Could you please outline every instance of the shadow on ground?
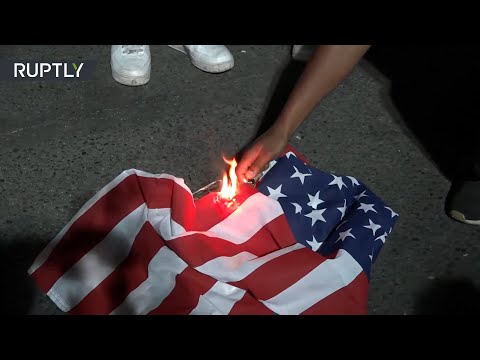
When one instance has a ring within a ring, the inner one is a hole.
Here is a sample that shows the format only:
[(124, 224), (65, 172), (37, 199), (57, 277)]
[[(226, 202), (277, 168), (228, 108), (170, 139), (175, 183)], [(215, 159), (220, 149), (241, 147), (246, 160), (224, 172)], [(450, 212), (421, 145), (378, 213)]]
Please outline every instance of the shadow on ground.
[[(28, 275), (28, 270), (45, 246), (34, 242), (28, 239), (15, 239), (8, 242), (12, 245), (7, 247), (0, 246), (0, 287), (2, 291), (0, 298), (0, 315), (23, 315), (30, 314), (38, 301), (38, 294), (42, 292), (34, 279)], [(51, 256), (56, 257), (56, 266), (49, 269), (50, 274), (67, 272), (69, 268), (69, 261), (62, 263), (58, 257), (60, 252), (63, 258), (75, 258), (77, 254), (82, 253), (88, 244), (105, 235), (97, 230), (85, 230), (77, 229), (75, 237), (79, 239), (84, 239), (87, 243), (77, 241), (64, 243), (63, 247)], [(102, 304), (99, 308), (116, 308), (126, 297), (121, 294), (128, 294), (128, 282), (124, 280), (129, 278), (129, 269), (120, 267), (118, 280), (114, 285), (114, 291), (117, 296), (106, 293)], [(107, 267), (113, 267), (117, 265), (110, 263), (111, 259), (103, 257), (102, 264)], [(135, 313), (129, 306), (123, 306), (123, 312), (127, 314)], [(70, 314), (82, 314), (84, 310), (75, 307)], [(53, 307), (53, 303), (48, 298), (49, 312)], [(55, 314), (65, 314), (55, 307), (54, 310)], [(143, 254), (136, 254), (137, 259)], [(138, 250), (132, 249), (132, 253)], [(44, 278), (48, 277), (43, 273)]]
[(479, 92), (474, 90), (480, 79), (478, 64), (480, 60), (480, 47), (463, 45), (419, 45), (417, 46), (373, 46), (366, 57), (371, 64), (391, 81), (390, 91), (384, 98), (387, 106), (409, 137), (415, 140), (419, 146), (434, 163), (442, 174), (452, 182), (471, 177), (474, 159), (479, 157), (480, 149), (478, 136), (480, 128), (480, 112), (477, 105)]
[(465, 279), (446, 279), (437, 281), (420, 293), (415, 306), (415, 314), (420, 315), (480, 315), (480, 289), (475, 286), (472, 281)]
[(0, 244), (12, 244), (8, 246), (0, 245), (0, 287), (2, 290), (2, 296), (0, 296), (0, 315), (21, 315), (28, 314), (33, 304), (35, 295), (36, 285), (27, 272), (36, 257), (42, 249), (42, 246), (35, 245), (35, 242), (28, 239), (16, 239), (6, 242), (2, 241)]

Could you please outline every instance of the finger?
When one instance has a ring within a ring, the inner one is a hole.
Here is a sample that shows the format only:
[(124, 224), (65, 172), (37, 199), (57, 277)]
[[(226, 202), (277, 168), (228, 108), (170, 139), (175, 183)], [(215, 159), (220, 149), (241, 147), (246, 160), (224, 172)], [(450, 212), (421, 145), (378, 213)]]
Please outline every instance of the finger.
[(262, 172), (267, 167), (269, 162), (270, 162), (270, 154), (266, 153), (261, 153), (250, 166), (245, 175), (247, 179), (252, 179), (254, 178)]
[(264, 171), (265, 172), (268, 169), (269, 165), (269, 161), (263, 168), (263, 169), (260, 170), (254, 178), (255, 182), (256, 180), (257, 182), (262, 175)]
[(248, 180), (246, 177), (246, 173), (252, 163), (254, 162), (258, 155), (260, 151), (260, 149), (255, 146), (253, 146), (246, 151), (240, 160), (239, 164), (237, 166), (236, 170), (237, 176), (240, 182), (245, 182), (243, 181)]

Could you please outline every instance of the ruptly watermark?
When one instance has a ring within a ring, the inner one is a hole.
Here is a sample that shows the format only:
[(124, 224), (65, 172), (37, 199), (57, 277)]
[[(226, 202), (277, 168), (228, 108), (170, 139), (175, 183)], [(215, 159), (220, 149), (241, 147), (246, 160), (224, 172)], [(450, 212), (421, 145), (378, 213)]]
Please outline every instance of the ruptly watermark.
[(39, 62), (33, 61), (19, 61), (0, 59), (0, 80), (14, 80), (18, 81), (25, 80), (35, 81), (54, 80), (66, 80), (70, 81), (77, 80), (89, 80), (93, 79), (96, 66), (96, 61), (91, 60), (85, 61), (43, 61)]

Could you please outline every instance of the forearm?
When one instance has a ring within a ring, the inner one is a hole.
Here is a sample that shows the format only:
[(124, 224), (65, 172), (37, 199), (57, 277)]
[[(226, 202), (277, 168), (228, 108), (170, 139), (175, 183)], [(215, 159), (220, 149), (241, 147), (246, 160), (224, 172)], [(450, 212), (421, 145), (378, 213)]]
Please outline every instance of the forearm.
[(303, 122), (320, 102), (346, 78), (369, 49), (370, 45), (320, 45), (314, 53), (297, 83), (274, 126), (276, 130), (281, 131), (288, 139), (292, 136), (296, 130)]

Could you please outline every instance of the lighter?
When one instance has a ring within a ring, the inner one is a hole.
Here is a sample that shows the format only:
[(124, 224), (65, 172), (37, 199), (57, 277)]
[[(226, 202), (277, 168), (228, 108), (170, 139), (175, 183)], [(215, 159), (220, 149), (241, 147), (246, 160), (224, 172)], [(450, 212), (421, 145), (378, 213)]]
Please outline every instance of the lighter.
[[(222, 187), (223, 181), (221, 180), (216, 180), (203, 187), (192, 193), (193, 197), (195, 201), (200, 199), (212, 192), (219, 192)], [(257, 179), (252, 179), (244, 181), (244, 183), (251, 185), (253, 187), (257, 186), (256, 185)]]

